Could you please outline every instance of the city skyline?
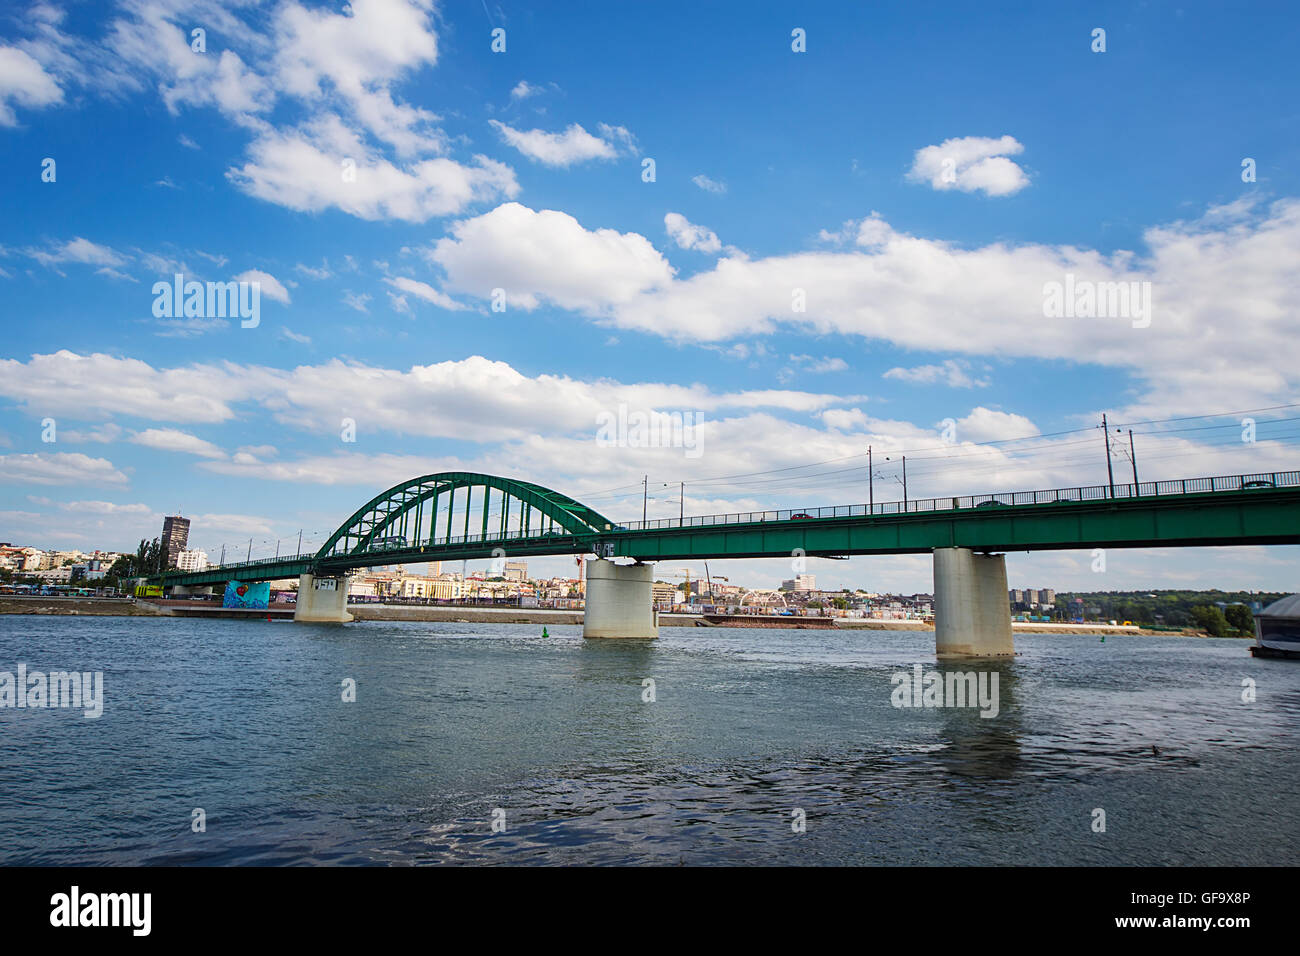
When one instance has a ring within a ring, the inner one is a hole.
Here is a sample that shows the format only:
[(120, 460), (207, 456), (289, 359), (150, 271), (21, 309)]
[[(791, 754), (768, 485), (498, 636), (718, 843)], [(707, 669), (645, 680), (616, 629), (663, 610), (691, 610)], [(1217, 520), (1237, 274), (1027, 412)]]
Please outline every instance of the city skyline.
[[(172, 513), (191, 519), (190, 545), (205, 551), (318, 544), (364, 501), (405, 477), (453, 469), (534, 480), (627, 520), (650, 518), (899, 499), (905, 454), (912, 498), (1105, 484), (1102, 413), (1113, 426), (1115, 480), (1127, 480), (1130, 427), (1143, 480), (1295, 469), (1296, 368), (1286, 348), (1300, 330), (1290, 293), (1300, 249), (1294, 76), (1275, 73), (1289, 41), (1206, 3), (1061, 11), (953, 11), (926, 25), (924, 65), (899, 37), (898, 11), (710, 8), (689, 31), (630, 11), (522, 13), (391, 0), (355, 0), (348, 13), (283, 2), (265, 19), (210, 3), (35, 4), (0, 21), (0, 164), (9, 214), (0, 225), (0, 279), (12, 317), (0, 363), (0, 539), (131, 551)], [(1100, 573), (1091, 551), (1008, 555), (1008, 578), (1076, 590), (1177, 587), (1294, 591), (1297, 547), (1109, 551)], [(824, 583), (906, 594), (930, 590), (929, 556), (804, 560)], [(713, 572), (773, 587), (797, 573), (788, 560), (710, 561)], [(243, 282), (224, 316), (185, 313), (188, 283)], [(1079, 307), (1086, 286), (1125, 297), (1119, 315)], [(1230, 96), (1199, 68), (1210, 57), (1236, 77)], [(549, 577), (572, 568), (572, 558), (531, 559)], [(877, 474), (868, 492), (867, 446)]]

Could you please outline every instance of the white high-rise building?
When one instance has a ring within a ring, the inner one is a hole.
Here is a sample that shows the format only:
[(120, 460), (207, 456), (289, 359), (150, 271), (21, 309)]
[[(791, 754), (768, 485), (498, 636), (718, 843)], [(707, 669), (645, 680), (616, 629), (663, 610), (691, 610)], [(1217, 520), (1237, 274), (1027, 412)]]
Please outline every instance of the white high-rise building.
[(179, 551), (176, 568), (181, 571), (192, 572), (208, 570), (209, 562), (206, 552), (195, 549)]

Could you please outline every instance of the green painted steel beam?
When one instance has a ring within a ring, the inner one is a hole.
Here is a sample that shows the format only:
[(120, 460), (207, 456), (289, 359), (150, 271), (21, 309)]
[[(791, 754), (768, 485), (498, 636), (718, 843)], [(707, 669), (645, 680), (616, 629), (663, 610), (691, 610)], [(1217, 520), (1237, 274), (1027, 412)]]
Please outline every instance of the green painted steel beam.
[[(202, 572), (166, 574), (165, 584), (201, 585), (221, 583), (231, 578), (248, 581), (293, 577), (305, 572), (334, 573), (377, 565), (490, 558), (497, 547), (517, 556), (600, 553), (612, 545), (614, 555), (642, 560), (765, 557), (786, 557), (801, 549), (808, 556), (923, 553), (945, 547), (964, 547), (982, 551), (1016, 551), (1300, 544), (1300, 486), (1014, 505), (776, 520), (728, 520), (715, 524), (657, 527), (647, 530), (618, 529), (602, 518), (597, 529), (568, 511), (555, 512), (524, 483), (510, 483), (529, 497), (520, 498), (520, 530), (529, 528), (534, 507), (546, 518), (538, 533), (511, 532), (505, 520), (512, 494), (504, 490), (502, 532), (460, 541), (373, 552), (353, 549), (331, 553), (324, 549), (310, 559), (260, 561)], [(339, 530), (337, 539), (351, 534), (366, 543), (398, 515), (394, 509), (383, 522), (364, 520), (369, 510), (359, 518), (366, 531)], [(437, 501), (436, 491), (430, 488), (403, 501), (399, 510), (407, 510), (425, 496)], [(468, 510), (471, 475), (452, 482), (466, 488)]]

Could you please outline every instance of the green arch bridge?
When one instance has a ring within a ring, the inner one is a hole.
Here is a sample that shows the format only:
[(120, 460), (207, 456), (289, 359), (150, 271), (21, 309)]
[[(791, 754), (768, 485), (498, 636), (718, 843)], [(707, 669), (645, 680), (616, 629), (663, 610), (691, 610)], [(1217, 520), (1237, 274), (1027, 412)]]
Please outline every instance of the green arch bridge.
[[(469, 472), (450, 472), (421, 476), (391, 487), (357, 509), (316, 552), (231, 564), (196, 572), (151, 575), (150, 583), (187, 588), (221, 584), (232, 579), (251, 582), (300, 576), (341, 577), (365, 567), (434, 561), (571, 554), (636, 560), (731, 558), (936, 553), (936, 621), (940, 613), (940, 552), (959, 551), (978, 553), (1073, 549), (1300, 544), (1300, 472), (1293, 471), (884, 502), (626, 522), (615, 521), (563, 493), (521, 480)], [(995, 590), (992, 583), (974, 585), (976, 594)]]

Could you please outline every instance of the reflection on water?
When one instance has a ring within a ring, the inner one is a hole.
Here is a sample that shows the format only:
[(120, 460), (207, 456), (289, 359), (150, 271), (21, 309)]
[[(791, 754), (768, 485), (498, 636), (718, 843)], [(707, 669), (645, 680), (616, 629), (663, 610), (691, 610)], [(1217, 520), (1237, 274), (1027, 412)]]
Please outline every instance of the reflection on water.
[[(1244, 641), (1017, 635), (1017, 658), (992, 662), (935, 662), (931, 633), (664, 628), (658, 642), (585, 642), (579, 628), (514, 625), (371, 623), (340, 627), (221, 621), (0, 617), (0, 670), (74, 668), (105, 673), (105, 716), (92, 722), (76, 712), (0, 709), (0, 863), (770, 863), (821, 864), (1297, 863), (1297, 828), (1288, 799), (1300, 777), (1295, 728), (1300, 711), (1300, 665), (1249, 658)], [(977, 708), (897, 708), (891, 702), (892, 674), (919, 663), (928, 671), (997, 673), (998, 716), (984, 719)], [(1243, 704), (1240, 687), (1247, 676), (1257, 681), (1257, 701)], [(1091, 832), (1091, 811), (1106, 809), (1107, 833)], [(189, 829), (195, 806), (207, 812), (207, 833)], [(357, 702), (342, 702), (340, 684), (356, 679)], [(506, 832), (492, 831), (493, 810), (505, 811)], [(791, 829), (797, 810), (806, 816), (806, 831)], [(643, 699), (646, 679), (654, 681), (654, 702)]]

